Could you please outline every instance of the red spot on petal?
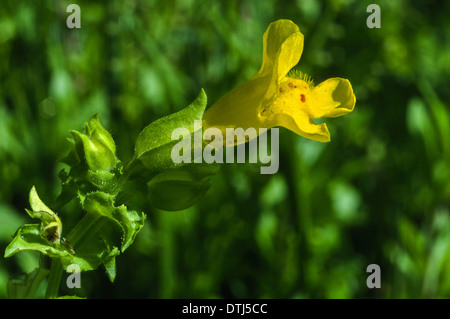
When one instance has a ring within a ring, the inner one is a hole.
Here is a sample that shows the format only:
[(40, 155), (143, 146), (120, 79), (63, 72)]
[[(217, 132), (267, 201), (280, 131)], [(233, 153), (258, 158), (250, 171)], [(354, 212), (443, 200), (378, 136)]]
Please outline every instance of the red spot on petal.
[(288, 83), (288, 85), (291, 89), (292, 88), (294, 87), (293, 83), (289, 82), (291, 83)]
[(306, 99), (305, 95), (303, 94), (300, 95), (301, 101), (302, 102), (304, 103)]

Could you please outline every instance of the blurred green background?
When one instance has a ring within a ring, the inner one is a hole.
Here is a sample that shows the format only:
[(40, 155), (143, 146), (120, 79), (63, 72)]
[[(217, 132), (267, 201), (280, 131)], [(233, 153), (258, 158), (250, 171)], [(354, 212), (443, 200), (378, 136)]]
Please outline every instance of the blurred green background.
[[(259, 175), (259, 165), (227, 163), (212, 181), (212, 187), (198, 205), (181, 212), (146, 211), (148, 218), (134, 245), (117, 259), (118, 272), (115, 283), (110, 283), (102, 269), (82, 274), (82, 289), (62, 289), (62, 293), (97, 298), (450, 298), (450, 92), (448, 83), (450, 72), (450, 1), (306, 1), (213, 1), (199, 0), (145, 1), (123, 0), (97, 1), (69, 1), (7, 0), (0, 4), (0, 250), (2, 254), (20, 224), (33, 222), (26, 214), (29, 190), (34, 184), (45, 202), (51, 203), (61, 190), (57, 174), (65, 166), (58, 162), (69, 150), (69, 129), (81, 130), (83, 122), (98, 111), (102, 122), (115, 138), (120, 159), (127, 160), (132, 156), (136, 136), (149, 122), (186, 107), (204, 87), (210, 105), (236, 85), (247, 80), (260, 67), (262, 55), (262, 36), (269, 23), (281, 18), (294, 20), (305, 36), (304, 52), (298, 66), (318, 83), (330, 77), (348, 78), (353, 86), (357, 101), (355, 110), (344, 117), (326, 120), (333, 140), (326, 144), (304, 139), (286, 130), (280, 130), (280, 171), (274, 175)], [(7, 279), (35, 269), (37, 262), (37, 253), (22, 252), (9, 259), (0, 258), (0, 298), (6, 298)], [(370, 29), (366, 27), (367, 7), (372, 2), (381, 6), (381, 29)], [(72, 2), (81, 6), (81, 29), (68, 29), (66, 8)], [(368, 289), (366, 267), (373, 263), (381, 266), (381, 289)], [(70, 210), (59, 212), (63, 223)]]

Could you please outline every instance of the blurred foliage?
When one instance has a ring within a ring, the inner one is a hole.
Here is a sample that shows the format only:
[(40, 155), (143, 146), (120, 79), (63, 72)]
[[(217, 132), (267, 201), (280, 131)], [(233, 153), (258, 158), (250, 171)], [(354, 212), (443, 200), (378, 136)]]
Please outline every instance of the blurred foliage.
[[(447, 81), (450, 77), (450, 3), (446, 1), (326, 1), (302, 0), (279, 3), (274, 0), (248, 1), (209, 1), (205, 0), (137, 1), (132, 0), (76, 1), (81, 7), (81, 29), (68, 29), (66, 8), (72, 1), (29, 0), (19, 1), (6, 0), (1, 2), (0, 19), (0, 245), (2, 253), (19, 225), (29, 220), (25, 212), (29, 189), (36, 184), (44, 201), (51, 203), (59, 192), (57, 174), (64, 165), (58, 162), (70, 149), (67, 138), (71, 129), (77, 130), (97, 111), (116, 141), (118, 156), (124, 159), (131, 158), (138, 133), (152, 121), (181, 109), (193, 101), (201, 88), (205, 88), (210, 105), (234, 86), (248, 79), (260, 66), (262, 54), (262, 36), (269, 23), (281, 18), (292, 19), (305, 35), (305, 48), (299, 67), (312, 76), (316, 83), (334, 76), (348, 78), (352, 83), (357, 100), (355, 111), (344, 117), (327, 121), (333, 139), (327, 144), (306, 140), (286, 130), (281, 130), (280, 171), (275, 175), (260, 175), (258, 164), (228, 164), (211, 180), (212, 186), (199, 205), (180, 212), (148, 211), (146, 225), (127, 254), (118, 260), (116, 281), (112, 285), (101, 271), (82, 273), (82, 288), (73, 292), (63, 286), (62, 293), (89, 297), (192, 298), (450, 298), (450, 91)], [(14, 258), (0, 259), (0, 297), (5, 298), (8, 277), (17, 278), (35, 268), (38, 262), (37, 254), (22, 252)], [(381, 289), (368, 289), (366, 268), (371, 262), (381, 266)], [(368, 29), (366, 8), (372, 2), (381, 6), (381, 29)], [(70, 229), (71, 210), (80, 209), (74, 205), (57, 213)]]

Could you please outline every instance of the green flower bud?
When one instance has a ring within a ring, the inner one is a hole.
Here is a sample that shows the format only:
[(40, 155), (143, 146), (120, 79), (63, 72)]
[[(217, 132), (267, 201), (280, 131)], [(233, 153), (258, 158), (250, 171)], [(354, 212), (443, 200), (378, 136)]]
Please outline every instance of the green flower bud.
[(104, 144), (114, 155), (116, 151), (116, 148), (114, 140), (107, 130), (103, 127), (99, 120), (98, 115), (98, 113), (91, 117), (91, 118), (89, 122), (89, 126), (85, 126), (92, 140), (94, 140)]

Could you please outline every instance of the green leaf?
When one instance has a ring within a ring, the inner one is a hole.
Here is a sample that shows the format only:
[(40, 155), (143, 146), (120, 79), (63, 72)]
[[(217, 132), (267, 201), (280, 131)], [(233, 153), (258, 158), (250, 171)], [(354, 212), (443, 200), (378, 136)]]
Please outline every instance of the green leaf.
[(61, 246), (57, 248), (58, 244), (53, 244), (49, 241), (45, 239), (41, 236), (39, 224), (26, 224), (19, 228), (10, 244), (6, 247), (4, 257), (7, 258), (15, 254), (20, 251), (29, 250), (33, 250), (38, 251), (42, 253), (51, 257), (63, 257), (71, 255), (66, 249)]
[(33, 218), (37, 218), (41, 220), (40, 232), (43, 237), (53, 242), (60, 243), (60, 236), (62, 232), (62, 224), (58, 216), (41, 201), (34, 186), (33, 186), (30, 192), (29, 197), (30, 205), (32, 209), (31, 211), (26, 209), (27, 213)]
[(217, 173), (220, 168), (220, 164), (193, 164), (181, 168), (164, 171), (157, 175), (147, 183), (148, 189), (148, 200), (152, 206), (165, 210), (173, 211), (185, 209), (193, 205), (206, 193), (210, 186), (210, 178)]
[(29, 199), (30, 205), (33, 211), (35, 212), (39, 212), (41, 211), (46, 212), (50, 215), (54, 215), (54, 212), (45, 205), (39, 197), (36, 190), (35, 186), (33, 186), (29, 194)]
[(171, 155), (172, 147), (180, 141), (172, 141), (172, 132), (178, 128), (185, 128), (191, 135), (194, 131), (194, 120), (201, 121), (207, 104), (207, 98), (203, 88), (195, 101), (187, 107), (180, 111), (160, 119), (150, 124), (141, 132), (136, 141), (135, 152), (135, 158), (139, 159), (148, 169), (159, 170), (173, 168), (183, 164), (175, 164), (172, 160)]
[(89, 240), (89, 245), (84, 245), (79, 249), (76, 250), (76, 255), (72, 255), (64, 246), (51, 243), (47, 240), (41, 237), (40, 232), (40, 225), (36, 224), (27, 224), (18, 229), (13, 240), (6, 248), (4, 257), (7, 258), (21, 251), (28, 250), (38, 251), (45, 255), (54, 258), (61, 258), (62, 265), (65, 269), (71, 264), (77, 264), (81, 271), (93, 270), (105, 262), (109, 270), (107, 275), (114, 274), (110, 267), (115, 264), (110, 260), (120, 253), (117, 247), (110, 247), (106, 242), (99, 237)]

